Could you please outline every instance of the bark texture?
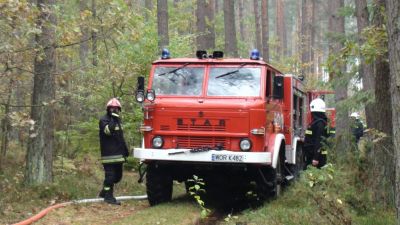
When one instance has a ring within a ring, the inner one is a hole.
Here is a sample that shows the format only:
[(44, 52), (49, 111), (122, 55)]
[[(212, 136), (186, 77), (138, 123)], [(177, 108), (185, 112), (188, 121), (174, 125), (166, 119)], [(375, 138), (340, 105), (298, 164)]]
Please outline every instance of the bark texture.
[(397, 0), (386, 0), (387, 8), (386, 6), (387, 17), (387, 21), (389, 48), (390, 78), (391, 84), (390, 89), (392, 106), (393, 106), (392, 110), (393, 140), (395, 152), (396, 174), (396, 182), (395, 187), (396, 199), (395, 203), (397, 211), (397, 224), (400, 225), (400, 2)]
[(260, 13), (259, 0), (253, 0), (254, 11), (255, 19), (255, 36), (256, 42), (255, 46), (258, 50), (262, 50), (261, 32), (261, 23)]
[[(369, 19), (369, 15), (367, 5), (367, 0), (355, 0), (356, 6), (357, 27), (358, 29), (359, 44), (361, 45), (365, 43), (365, 39), (362, 33), (365, 28), (369, 26), (370, 22)], [(374, 68), (373, 64), (367, 64), (364, 57), (360, 55), (360, 62), (359, 73), (362, 80), (364, 90), (372, 92), (374, 95), (375, 86), (375, 82), (373, 74)], [(366, 116), (366, 120), (368, 127), (372, 128), (376, 128), (376, 121), (375, 116), (374, 103), (366, 105), (365, 110)]]
[(329, 17), (329, 30), (335, 35), (330, 37), (330, 44), (329, 48), (330, 54), (335, 58), (335, 64), (330, 72), (330, 78), (334, 78), (334, 88), (335, 94), (336, 112), (337, 110), (336, 119), (336, 152), (340, 157), (351, 145), (350, 128), (349, 123), (350, 125), (348, 109), (344, 106), (342, 101), (348, 98), (347, 88), (348, 82), (343, 74), (345, 70), (345, 65), (338, 59), (336, 55), (340, 52), (344, 45), (341, 40), (334, 38), (334, 36), (344, 36), (345, 30), (344, 17), (339, 15), (339, 11), (344, 5), (344, 0), (330, 0), (329, 3), (330, 14)]
[(196, 42), (197, 46), (197, 50), (206, 50), (207, 48), (207, 41), (205, 37), (206, 33), (207, 33), (206, 28), (206, 19), (205, 15), (206, 9), (206, 0), (198, 0), (197, 2), (196, 15), (196, 21), (197, 33)]
[(167, 47), (169, 44), (169, 37), (168, 30), (169, 32), (168, 23), (168, 1), (166, 0), (157, 0), (157, 16), (158, 28), (158, 32), (159, 40), (158, 45), (160, 49)]
[(278, 40), (277, 51), (278, 59), (282, 56), (286, 56), (287, 46), (286, 27), (285, 18), (284, 1), (282, 0), (276, 0), (276, 29)]
[(226, 0), (224, 0), (224, 20), (225, 40), (225, 51), (228, 56), (236, 57), (238, 56), (237, 45), (236, 32), (234, 8), (234, 1)]
[(269, 26), (268, 7), (268, 0), (262, 0), (261, 5), (261, 15), (262, 35), (262, 56), (265, 62), (269, 62), (269, 57), (270, 59), (269, 52)]
[(206, 44), (207, 49), (214, 49), (215, 47), (215, 8), (214, 10), (215, 5), (214, 0), (208, 0), (206, 4), (206, 27), (207, 33), (205, 34)]
[(315, 24), (315, 15), (314, 17), (315, 9), (315, 0), (302, 0), (301, 21), (301, 49), (302, 75), (306, 77), (311, 77), (314, 72), (314, 53), (313, 46), (315, 38), (314, 26)]
[(30, 133), (30, 137), (27, 155), (25, 181), (28, 184), (38, 184), (52, 182), (53, 153), (54, 151), (54, 115), (53, 102), (55, 99), (55, 82), (54, 75), (56, 66), (55, 53), (55, 32), (56, 18), (53, 9), (56, 0), (38, 0), (37, 3), (39, 11), (39, 17), (37, 23), (42, 32), (36, 36), (36, 43), (39, 51), (37, 51), (34, 63), (34, 83), (32, 100), (31, 117), (35, 122), (34, 129)]
[[(83, 24), (80, 25), (81, 35), (81, 41), (79, 49), (79, 55), (82, 67), (87, 65), (87, 60), (89, 52), (89, 45), (90, 35), (89, 30), (87, 26)], [(80, 13), (84, 13), (84, 11), (89, 10), (89, 8), (86, 0), (79, 0), (79, 7)]]

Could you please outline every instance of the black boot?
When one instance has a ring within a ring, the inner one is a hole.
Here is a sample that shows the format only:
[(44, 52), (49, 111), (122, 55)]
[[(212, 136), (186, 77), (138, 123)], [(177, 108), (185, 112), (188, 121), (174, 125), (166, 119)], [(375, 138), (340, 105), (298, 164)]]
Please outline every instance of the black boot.
[(107, 203), (116, 205), (120, 205), (122, 204), (118, 201), (116, 199), (113, 195), (113, 188), (108, 188), (108, 189), (107, 191), (106, 188), (102, 190), (105, 190), (105, 191), (104, 201)]
[(104, 189), (105, 188), (103, 188), (98, 195), (98, 197), (103, 198), (105, 197), (105, 193), (106, 193)]

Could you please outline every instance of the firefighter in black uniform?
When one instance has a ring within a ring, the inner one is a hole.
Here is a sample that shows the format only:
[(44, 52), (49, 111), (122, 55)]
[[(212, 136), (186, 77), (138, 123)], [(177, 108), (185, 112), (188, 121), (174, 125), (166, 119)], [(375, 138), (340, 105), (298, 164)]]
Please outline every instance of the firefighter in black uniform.
[(363, 135), (364, 130), (364, 126), (360, 119), (360, 115), (356, 112), (353, 112), (350, 117), (351, 119), (351, 130), (356, 142), (357, 145), (360, 139)]
[(327, 158), (327, 151), (324, 145), (326, 138), (328, 138), (327, 125), (326, 107), (325, 103), (322, 99), (318, 98), (313, 100), (310, 104), (310, 109), (312, 117), (312, 121), (307, 130), (306, 130), (304, 147), (306, 159), (306, 166), (311, 164), (316, 167), (320, 168), (326, 164)]
[(109, 100), (106, 107), (107, 109), (107, 114), (100, 118), (99, 125), (99, 131), (101, 154), (101, 161), (104, 167), (105, 177), (102, 190), (98, 196), (104, 198), (104, 201), (111, 204), (120, 205), (120, 202), (116, 200), (113, 194), (114, 184), (118, 183), (121, 180), (123, 171), (123, 164), (126, 160), (129, 154), (123, 135), (122, 126), (120, 117), (121, 105), (117, 98)]

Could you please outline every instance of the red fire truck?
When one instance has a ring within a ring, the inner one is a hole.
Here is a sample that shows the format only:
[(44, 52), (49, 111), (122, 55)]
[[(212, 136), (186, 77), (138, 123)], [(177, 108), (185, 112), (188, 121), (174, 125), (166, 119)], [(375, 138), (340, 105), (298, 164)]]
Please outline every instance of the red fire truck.
[(147, 165), (146, 184), (149, 203), (153, 205), (171, 200), (173, 179), (181, 182), (191, 178), (195, 175), (203, 178), (208, 187), (233, 191), (244, 190), (247, 184), (256, 184), (258, 196), (279, 196), (282, 184), (287, 180), (297, 176), (304, 167), (302, 147), (307, 120), (307, 96), (303, 89), (302, 81), (293, 75), (284, 75), (277, 69), (261, 60), (257, 50), (253, 50), (249, 59), (235, 58), (223, 58), (223, 52), (214, 52), (209, 55), (204, 51), (198, 51), (195, 58), (170, 58), (168, 50), (164, 50), (161, 59), (154, 62), (147, 82), (147, 88), (144, 88), (144, 78), (139, 78), (136, 99), (143, 105), (144, 121), (140, 128), (143, 133), (143, 142), (141, 147), (134, 149), (134, 157), (138, 158)]

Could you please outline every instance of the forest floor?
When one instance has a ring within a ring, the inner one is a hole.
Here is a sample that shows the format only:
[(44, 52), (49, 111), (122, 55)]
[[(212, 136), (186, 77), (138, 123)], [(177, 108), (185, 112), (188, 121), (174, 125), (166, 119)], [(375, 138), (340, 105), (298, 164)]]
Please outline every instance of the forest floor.
[[(378, 203), (369, 200), (369, 194), (364, 187), (360, 189), (358, 184), (354, 181), (355, 171), (349, 173), (347, 168), (330, 168), (326, 170), (319, 170), (313, 169), (305, 171), (299, 181), (287, 187), (282, 196), (275, 200), (265, 202), (263, 206), (255, 208), (244, 207), (237, 211), (222, 210), (213, 206), (207, 206), (212, 211), (208, 218), (200, 219), (201, 209), (197, 203), (185, 193), (185, 186), (174, 181), (173, 201), (150, 208), (147, 200), (133, 200), (123, 201), (121, 206), (115, 206), (103, 203), (76, 204), (53, 210), (43, 218), (35, 224), (67, 225), (78, 224), (94, 224), (98, 225), (119, 224), (236, 224), (345, 224), (378, 225), (395, 224), (395, 212), (393, 207), (383, 207)], [(9, 154), (0, 176), (0, 224), (12, 224), (31, 217), (50, 205), (57, 203), (86, 198), (95, 198), (101, 188), (103, 173), (101, 165), (96, 158), (89, 155), (85, 155), (73, 160), (63, 159), (56, 160), (54, 164), (54, 180), (53, 184), (28, 187), (23, 184), (24, 155), (16, 152)], [(123, 180), (116, 187), (116, 196), (129, 195), (145, 195), (145, 185), (137, 183), (139, 173), (130, 167), (125, 167)]]

